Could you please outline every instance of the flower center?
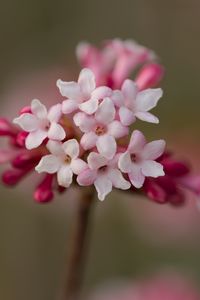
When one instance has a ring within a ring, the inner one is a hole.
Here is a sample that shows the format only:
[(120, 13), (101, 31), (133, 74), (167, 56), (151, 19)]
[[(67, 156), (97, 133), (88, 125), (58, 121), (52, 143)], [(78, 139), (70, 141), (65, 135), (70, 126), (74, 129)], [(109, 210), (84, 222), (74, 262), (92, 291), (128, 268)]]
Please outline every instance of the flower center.
[(100, 173), (101, 172), (105, 172), (107, 170), (107, 166), (106, 165), (99, 168)]
[(70, 164), (71, 160), (71, 157), (68, 155), (66, 155), (65, 158), (65, 160), (64, 160), (66, 164)]
[(136, 154), (134, 153), (133, 153), (129, 156), (131, 157), (131, 161), (135, 163), (139, 160)]
[(95, 130), (96, 135), (101, 136), (101, 135), (105, 134), (106, 130), (106, 128), (102, 125), (97, 125), (96, 129)]

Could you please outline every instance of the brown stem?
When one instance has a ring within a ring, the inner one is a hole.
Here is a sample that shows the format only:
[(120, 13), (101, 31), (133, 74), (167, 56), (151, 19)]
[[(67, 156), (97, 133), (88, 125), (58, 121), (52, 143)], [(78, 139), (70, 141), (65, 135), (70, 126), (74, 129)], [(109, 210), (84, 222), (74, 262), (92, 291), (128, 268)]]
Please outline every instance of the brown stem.
[(71, 245), (71, 252), (69, 257), (67, 278), (66, 280), (62, 300), (78, 300), (80, 296), (80, 291), (82, 280), (83, 271), (85, 260), (88, 237), (87, 234), (88, 233), (89, 217), (94, 195), (93, 189), (87, 188), (80, 188), (79, 191), (80, 197), (79, 199), (77, 215), (75, 219), (75, 225), (74, 232), (72, 236)]

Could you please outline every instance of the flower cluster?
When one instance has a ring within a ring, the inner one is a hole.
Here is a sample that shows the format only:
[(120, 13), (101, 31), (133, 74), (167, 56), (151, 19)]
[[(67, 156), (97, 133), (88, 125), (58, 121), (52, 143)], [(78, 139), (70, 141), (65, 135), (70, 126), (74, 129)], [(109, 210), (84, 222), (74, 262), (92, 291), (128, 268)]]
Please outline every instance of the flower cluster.
[[(13, 120), (13, 124), (4, 119), (0, 119), (0, 135), (9, 137), (10, 144), (9, 150), (0, 150), (0, 162), (11, 162), (12, 168), (4, 172), (2, 178), (4, 183), (11, 185), (18, 183), (25, 175), (34, 170), (44, 175), (35, 190), (34, 197), (38, 202), (46, 202), (52, 199), (54, 189), (61, 193), (73, 183), (82, 186), (95, 186), (100, 200), (104, 200), (107, 194), (111, 192), (113, 187), (124, 190), (142, 189), (148, 196), (158, 202), (169, 202), (173, 203), (182, 202), (178, 200), (171, 200), (171, 196), (178, 199), (179, 191), (169, 174), (166, 165), (165, 140), (158, 140), (148, 143), (142, 132), (136, 129), (131, 130), (137, 119), (155, 124), (159, 123), (159, 119), (150, 112), (157, 104), (162, 95), (162, 89), (153, 87), (159, 82), (163, 75), (163, 68), (155, 62), (156, 58), (155, 54), (148, 49), (139, 45), (132, 41), (113, 40), (105, 43), (101, 50), (86, 43), (80, 44), (77, 49), (78, 58), (83, 68), (80, 73), (77, 81), (66, 82), (60, 79), (57, 82), (57, 86), (64, 99), (61, 103), (56, 104), (48, 109), (37, 99), (32, 100), (30, 107), (24, 107), (20, 112), (18, 117)], [(141, 67), (134, 81), (128, 78), (137, 68)], [(169, 180), (175, 185), (174, 193), (169, 194)], [(179, 177), (185, 177), (190, 171), (180, 171)], [(174, 169), (182, 167), (176, 165)], [(168, 181), (165, 177), (170, 177)]]

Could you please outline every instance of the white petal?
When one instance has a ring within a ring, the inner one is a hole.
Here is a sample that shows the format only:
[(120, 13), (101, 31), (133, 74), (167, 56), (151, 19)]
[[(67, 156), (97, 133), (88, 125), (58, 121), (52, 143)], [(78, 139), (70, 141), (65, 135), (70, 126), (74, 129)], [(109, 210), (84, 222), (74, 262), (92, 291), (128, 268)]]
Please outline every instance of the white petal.
[(164, 140), (157, 140), (146, 144), (143, 149), (142, 154), (143, 159), (150, 160), (154, 160), (161, 156), (163, 154), (166, 144)]
[(45, 172), (51, 174), (56, 173), (60, 167), (61, 166), (61, 162), (59, 158), (55, 156), (50, 154), (42, 157), (39, 163), (35, 168), (35, 170), (39, 173)]
[(62, 147), (62, 143), (58, 141), (49, 140), (47, 144), (46, 145), (47, 148), (50, 152), (51, 153), (56, 156), (61, 156), (65, 155), (65, 154)]
[(101, 103), (98, 108), (98, 109), (95, 114), (95, 117), (97, 121), (101, 124), (108, 124), (114, 120), (115, 114), (116, 113), (114, 105), (111, 99), (109, 98), (105, 98)]
[(25, 114), (21, 114), (17, 119), (16, 117), (13, 121), (13, 123), (19, 125), (24, 131), (31, 132), (37, 130), (39, 127), (39, 123), (37, 118), (32, 114), (28, 113), (23, 113)]
[(94, 99), (100, 100), (106, 97), (108, 97), (112, 95), (112, 91), (109, 87), (103, 86), (99, 86), (101, 87), (98, 87), (92, 92), (91, 97)]
[(73, 118), (75, 125), (79, 127), (81, 131), (85, 133), (86, 132), (87, 132), (91, 131), (94, 127), (96, 123), (96, 122), (93, 116), (89, 116), (82, 112), (79, 112), (75, 114)]
[(77, 177), (77, 181), (79, 185), (84, 186), (89, 186), (93, 184), (97, 177), (97, 172), (96, 170), (92, 170), (88, 168), (89, 169), (87, 169), (80, 173)]
[(145, 177), (142, 173), (141, 171), (141, 167), (140, 167), (136, 165), (135, 164), (133, 168), (132, 166), (132, 169), (130, 173), (128, 173), (129, 177), (130, 180), (134, 187), (139, 188), (141, 188), (142, 187), (144, 183)]
[(103, 135), (98, 138), (96, 145), (99, 152), (101, 154), (107, 158), (108, 159), (112, 159), (114, 156), (116, 152), (117, 146), (115, 139), (115, 138), (109, 135)]
[(64, 100), (62, 103), (62, 112), (65, 114), (69, 114), (73, 112), (78, 109), (78, 103), (77, 101), (68, 99), (69, 100)]
[(79, 155), (79, 144), (76, 139), (71, 139), (67, 141), (62, 144), (62, 147), (65, 153), (71, 157), (73, 159), (77, 158)]
[(129, 126), (134, 123), (136, 119), (133, 112), (129, 109), (124, 106), (120, 107), (119, 111), (119, 115), (121, 123), (126, 126)]
[(50, 109), (48, 113), (48, 120), (51, 122), (58, 122), (60, 119), (62, 115), (62, 106), (59, 102), (59, 104), (53, 105)]
[(89, 69), (86, 68), (81, 71), (78, 79), (78, 83), (81, 88), (82, 93), (87, 97), (90, 97), (91, 94), (94, 89), (95, 89), (96, 85), (95, 81), (95, 77), (93, 73), (90, 69)]
[(61, 125), (55, 122), (53, 122), (53, 124), (52, 122), (48, 131), (48, 138), (53, 140), (57, 140), (61, 141), (62, 140), (66, 137), (66, 135), (65, 131)]
[(47, 110), (45, 106), (37, 99), (33, 99), (31, 103), (31, 110), (32, 112), (37, 118), (42, 119), (46, 119), (47, 117)]
[(107, 165), (107, 159), (103, 156), (100, 154), (95, 152), (91, 152), (88, 156), (87, 160), (88, 162), (89, 167), (94, 170), (96, 170), (103, 166)]
[(130, 188), (131, 186), (130, 182), (129, 182), (126, 180), (124, 178), (121, 173), (118, 169), (111, 169), (108, 174), (110, 180), (111, 180), (114, 187), (117, 188), (125, 190)]
[(151, 160), (147, 160), (142, 163), (142, 174), (143, 172), (144, 176), (148, 176), (156, 178), (160, 176), (164, 176), (165, 174), (163, 170), (163, 166), (159, 163), (155, 161)]
[(58, 81), (57, 79), (57, 83), (56, 83), (62, 96), (69, 98), (73, 100), (75, 100), (79, 101), (81, 99), (82, 95), (80, 88), (80, 87), (77, 83), (73, 81), (69, 82), (65, 82), (59, 79)]
[(118, 165), (119, 169), (123, 172), (125, 173), (129, 173), (131, 171), (132, 167), (132, 163), (129, 152), (124, 152), (126, 153), (122, 153), (119, 158)]
[(71, 169), (72, 169), (73, 173), (77, 175), (84, 171), (87, 167), (87, 163), (81, 159), (77, 158), (78, 159), (72, 159), (72, 161), (70, 165)]
[(115, 137), (116, 138), (121, 138), (127, 135), (128, 135), (129, 130), (128, 127), (122, 125), (120, 121), (116, 120), (115, 120), (109, 124), (108, 127), (108, 134)]
[(135, 104), (136, 97), (138, 90), (136, 83), (129, 79), (128, 79), (126, 80), (125, 80), (122, 86), (122, 92), (125, 98), (126, 104), (127, 105), (130, 107), (132, 107), (133, 104)]
[(159, 119), (155, 116), (152, 114), (148, 112), (139, 112), (135, 113), (135, 116), (139, 119), (143, 121), (144, 121), (157, 124), (159, 123)]
[(81, 110), (90, 115), (94, 113), (94, 111), (95, 113), (98, 107), (98, 100), (96, 99), (91, 99), (87, 101), (86, 101), (81, 104), (79, 104), (79, 106), (80, 110)]
[(145, 145), (146, 144), (146, 140), (143, 134), (143, 133), (138, 130), (134, 130), (132, 134), (130, 140), (128, 148), (128, 151), (132, 153), (137, 153), (141, 152), (141, 151)]
[(155, 107), (157, 104), (158, 100), (162, 97), (163, 93), (162, 89), (158, 88), (156, 89), (147, 89), (142, 91), (137, 94), (136, 101), (136, 110), (139, 111), (143, 112), (148, 111)]
[(73, 177), (73, 173), (69, 166), (67, 166), (63, 165), (59, 170), (57, 174), (57, 178), (58, 182), (59, 185), (67, 188), (68, 187), (69, 187), (72, 182)]
[(108, 179), (107, 176), (101, 176), (97, 178), (94, 183), (95, 187), (97, 191), (99, 200), (103, 201), (107, 195), (108, 194), (112, 191), (112, 184), (111, 180)]
[(80, 143), (84, 150), (87, 150), (95, 147), (96, 145), (97, 139), (98, 139), (97, 135), (93, 132), (87, 132), (89, 133), (85, 133), (82, 137), (80, 141)]
[(124, 105), (124, 100), (125, 100), (123, 95), (121, 91), (119, 90), (114, 90), (112, 96), (110, 97), (116, 107), (122, 107), (120, 106)]
[(30, 150), (36, 148), (41, 145), (43, 141), (44, 141), (46, 137), (47, 139), (47, 132), (42, 130), (36, 130), (38, 131), (30, 132), (26, 139), (25, 144), (27, 149)]

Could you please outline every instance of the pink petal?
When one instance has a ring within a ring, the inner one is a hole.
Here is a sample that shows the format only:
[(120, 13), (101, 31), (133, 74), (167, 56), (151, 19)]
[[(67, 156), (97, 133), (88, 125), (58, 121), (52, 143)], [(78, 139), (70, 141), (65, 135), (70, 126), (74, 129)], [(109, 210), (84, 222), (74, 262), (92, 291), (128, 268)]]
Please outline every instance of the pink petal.
[(56, 156), (63, 156), (64, 154), (63, 148), (62, 147), (62, 143), (58, 141), (49, 140), (47, 144), (46, 145), (47, 148), (50, 152), (51, 153)]
[(99, 106), (99, 107), (95, 114), (95, 117), (98, 123), (99, 122), (101, 124), (108, 124), (113, 121), (115, 117), (115, 113), (116, 113), (114, 105), (111, 99), (109, 98), (105, 98), (101, 103)]
[(130, 141), (128, 148), (128, 152), (129, 151), (132, 153), (137, 153), (141, 151), (145, 145), (146, 144), (146, 140), (143, 134), (143, 133), (138, 130), (137, 130), (133, 131), (133, 132), (131, 136)]
[(16, 117), (13, 121), (13, 123), (18, 125), (25, 131), (30, 132), (34, 131), (38, 129), (39, 125), (38, 119), (32, 114), (28, 113), (23, 113), (25, 114), (21, 114), (17, 119)]
[(72, 159), (72, 161), (70, 165), (71, 169), (72, 169), (73, 173), (77, 175), (84, 171), (87, 167), (87, 163), (81, 159), (77, 158), (78, 159)]
[(116, 138), (121, 138), (127, 135), (128, 135), (129, 129), (129, 128), (122, 125), (120, 121), (116, 120), (114, 121), (108, 125), (108, 134), (115, 137)]
[(107, 158), (108, 159), (112, 159), (114, 156), (116, 152), (117, 146), (115, 139), (115, 138), (109, 135), (105, 135), (98, 137), (98, 139), (96, 145), (99, 152), (101, 154)]
[(59, 102), (59, 104), (53, 105), (50, 109), (48, 113), (48, 120), (51, 122), (58, 122), (60, 119), (62, 115), (62, 106)]
[(107, 165), (107, 159), (103, 156), (100, 154), (95, 152), (91, 152), (88, 156), (87, 161), (88, 159), (88, 164), (91, 169), (96, 170), (102, 167), (103, 166)]
[(88, 186), (93, 184), (97, 177), (97, 173), (96, 170), (86, 169), (77, 176), (77, 181), (79, 185), (84, 186)]
[(87, 101), (86, 101), (81, 104), (79, 104), (79, 106), (80, 110), (81, 110), (90, 115), (94, 113), (94, 111), (95, 113), (98, 107), (98, 100), (96, 99), (91, 99)]
[(65, 130), (63, 128), (60, 124), (53, 122), (50, 127), (48, 131), (48, 138), (54, 140), (60, 140), (60, 141), (64, 139), (66, 136)]
[(111, 169), (108, 174), (108, 176), (112, 183), (115, 188), (118, 188), (124, 190), (129, 189), (131, 186), (130, 182), (129, 182), (126, 180), (124, 178), (121, 173), (118, 169)]
[(40, 119), (44, 119), (47, 118), (47, 110), (45, 106), (37, 99), (33, 99), (31, 103), (31, 110), (34, 115), (38, 118)]
[(92, 92), (91, 97), (94, 99), (100, 100), (106, 98), (104, 97), (108, 97), (112, 95), (112, 91), (109, 87), (103, 86), (99, 87), (98, 87)]
[(80, 141), (80, 143), (84, 150), (87, 150), (92, 148), (96, 146), (97, 139), (98, 139), (97, 135), (93, 132), (87, 132), (89, 133), (85, 133), (82, 137)]
[(135, 113), (135, 116), (139, 119), (143, 121), (144, 121), (157, 124), (159, 123), (159, 119), (155, 116), (152, 114), (148, 112), (139, 112)]
[(141, 188), (143, 186), (145, 178), (146, 177), (142, 174), (141, 169), (139, 166), (134, 165), (134, 166), (131, 171), (132, 172), (128, 173), (129, 178), (134, 187), (139, 188)]
[(72, 182), (73, 177), (73, 173), (69, 166), (63, 165), (58, 171), (57, 176), (58, 184), (63, 187), (68, 188)]
[(60, 167), (61, 166), (61, 162), (59, 158), (55, 156), (50, 154), (42, 157), (39, 163), (35, 168), (35, 170), (39, 173), (45, 172), (51, 174), (56, 173)]
[(146, 144), (143, 149), (142, 154), (143, 159), (150, 160), (154, 160), (160, 157), (163, 153), (165, 149), (166, 144), (164, 140), (157, 140)]
[(94, 126), (95, 126), (96, 122), (93, 116), (89, 116), (82, 112), (79, 112), (75, 114), (73, 118), (75, 125), (79, 127), (82, 132), (86, 133), (93, 130)]
[(110, 97), (116, 107), (120, 107), (124, 105), (124, 97), (121, 91), (119, 90), (114, 90), (111, 97)]
[(70, 82), (65, 82), (59, 79), (56, 84), (59, 89), (60, 92), (62, 96), (69, 98), (73, 100), (75, 100), (79, 101), (81, 99), (82, 95), (80, 88), (80, 86), (75, 82), (74, 81)]
[(62, 110), (63, 114), (69, 114), (73, 112), (78, 109), (78, 105), (77, 101), (68, 99), (69, 100), (64, 100), (62, 103)]
[(129, 109), (124, 106), (123, 106), (121, 107), (120, 107), (119, 111), (119, 115), (121, 123), (126, 126), (130, 126), (132, 124), (136, 121), (136, 119), (133, 112)]
[(127, 173), (131, 172), (132, 167), (132, 163), (129, 152), (124, 152), (126, 153), (121, 154), (119, 158), (118, 165), (119, 168), (122, 172)]
[(30, 132), (26, 139), (25, 144), (26, 148), (29, 150), (36, 148), (41, 145), (43, 141), (44, 141), (46, 137), (47, 139), (47, 132), (42, 130), (36, 130), (38, 131)]
[(155, 107), (157, 104), (158, 100), (162, 97), (163, 93), (162, 89), (158, 88), (156, 89), (147, 89), (142, 91), (137, 94), (136, 103), (136, 110), (139, 111), (143, 112), (148, 111)]
[(112, 184), (111, 180), (106, 177), (108, 176), (101, 176), (97, 178), (94, 183), (95, 187), (97, 191), (99, 200), (103, 201), (108, 194), (112, 191)]
[(136, 97), (138, 90), (136, 83), (135, 83), (131, 80), (130, 79), (126, 79), (123, 84), (121, 89), (124, 96), (126, 100), (126, 104), (129, 106), (134, 104), (132, 103), (135, 103)]
[(155, 161), (151, 160), (147, 160), (142, 163), (142, 172), (144, 176), (147, 176), (156, 178), (160, 176), (164, 176), (165, 174), (163, 170), (163, 166), (159, 163)]
[(79, 155), (79, 144), (76, 139), (71, 139), (67, 141), (62, 144), (63, 151), (73, 159), (76, 159)]
[(96, 85), (95, 81), (95, 77), (93, 73), (90, 69), (86, 68), (81, 71), (78, 79), (78, 83), (81, 89), (82, 94), (83, 92), (84, 97), (90, 97), (91, 94), (94, 89), (95, 89)]

